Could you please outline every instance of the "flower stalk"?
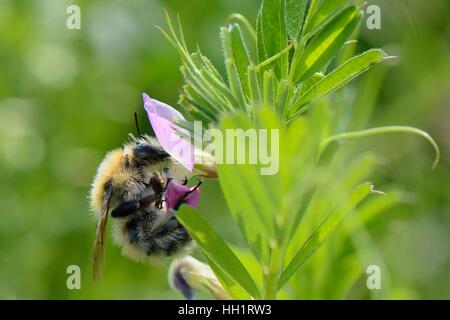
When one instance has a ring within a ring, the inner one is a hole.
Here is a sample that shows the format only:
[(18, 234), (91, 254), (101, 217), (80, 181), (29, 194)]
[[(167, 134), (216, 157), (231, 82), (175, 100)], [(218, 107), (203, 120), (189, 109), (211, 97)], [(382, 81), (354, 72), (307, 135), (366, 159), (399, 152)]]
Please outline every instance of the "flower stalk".
[(275, 240), (270, 245), (271, 248), (270, 253), (269, 265), (264, 269), (264, 286), (263, 299), (272, 300), (276, 299), (278, 290), (278, 281), (282, 266), (282, 259), (283, 255), (282, 253), (282, 249)]

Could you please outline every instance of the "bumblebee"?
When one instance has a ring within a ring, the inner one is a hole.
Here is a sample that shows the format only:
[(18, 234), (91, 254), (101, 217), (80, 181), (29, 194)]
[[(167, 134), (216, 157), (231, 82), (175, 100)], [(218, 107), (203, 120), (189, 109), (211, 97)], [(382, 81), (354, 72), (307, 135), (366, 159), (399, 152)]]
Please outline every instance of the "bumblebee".
[(114, 242), (122, 248), (122, 254), (134, 260), (143, 261), (149, 258), (171, 256), (186, 250), (192, 242), (192, 238), (176, 218), (172, 210), (167, 210), (164, 201), (164, 193), (171, 179), (176, 179), (180, 181), (181, 176), (186, 178), (189, 173), (174, 161), (153, 138), (146, 135), (137, 138), (131, 137), (131, 142), (126, 144), (122, 148), (109, 151), (99, 166), (90, 191), (90, 200), (92, 209), (98, 221), (93, 251), (93, 273), (94, 279), (99, 279), (103, 256), (106, 226), (109, 214), (113, 220), (113, 234)]

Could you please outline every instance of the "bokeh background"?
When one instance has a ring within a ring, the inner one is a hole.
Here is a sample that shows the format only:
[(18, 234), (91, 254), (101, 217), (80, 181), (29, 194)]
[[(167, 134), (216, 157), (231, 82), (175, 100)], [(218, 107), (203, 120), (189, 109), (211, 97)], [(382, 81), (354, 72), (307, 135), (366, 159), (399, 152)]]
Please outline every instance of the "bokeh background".
[[(89, 212), (87, 193), (97, 166), (107, 150), (120, 146), (127, 138), (128, 132), (135, 132), (133, 117), (135, 110), (140, 113), (141, 130), (151, 132), (142, 110), (141, 92), (145, 91), (156, 98), (176, 106), (181, 80), (178, 55), (153, 25), (163, 25), (163, 9), (180, 14), (188, 43), (201, 45), (203, 51), (222, 70), (218, 32), (230, 13), (239, 12), (254, 21), (260, 1), (222, 0), (121, 0), (72, 1), (36, 0), (0, 0), (0, 299), (181, 299), (179, 294), (170, 290), (166, 278), (168, 263), (152, 266), (135, 263), (121, 256), (118, 248), (109, 243), (106, 250), (106, 264), (102, 280), (95, 284), (91, 278), (91, 250), (96, 224)], [(450, 298), (450, 2), (446, 0), (413, 0), (391, 1), (367, 1), (382, 8), (382, 30), (369, 30), (362, 24), (358, 48), (381, 47), (400, 58), (395, 65), (380, 66), (345, 89), (350, 101), (348, 110), (359, 110), (360, 115), (369, 119), (369, 126), (397, 124), (416, 126), (429, 132), (441, 147), (442, 161), (436, 170), (430, 169), (433, 156), (431, 147), (419, 138), (402, 135), (382, 136), (370, 139), (366, 143), (382, 160), (372, 181), (378, 186), (388, 185), (409, 193), (411, 202), (394, 207), (381, 216), (371, 233), (391, 275), (390, 297), (419, 299)], [(238, 244), (237, 229), (228, 212), (217, 182), (208, 182), (203, 189), (200, 210), (228, 241)], [(81, 290), (68, 290), (66, 268), (74, 264), (80, 266), (82, 274)], [(68, 30), (66, 9), (72, 3), (81, 7), (81, 30)], [(351, 98), (363, 90), (356, 100)]]

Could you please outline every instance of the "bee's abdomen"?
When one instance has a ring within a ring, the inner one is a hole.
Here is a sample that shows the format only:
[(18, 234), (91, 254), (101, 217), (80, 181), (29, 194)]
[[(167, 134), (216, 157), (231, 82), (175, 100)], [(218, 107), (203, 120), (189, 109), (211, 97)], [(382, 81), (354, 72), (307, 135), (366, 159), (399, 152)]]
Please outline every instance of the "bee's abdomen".
[(127, 231), (130, 242), (140, 250), (145, 252), (149, 256), (155, 255), (160, 256), (170, 256), (175, 254), (185, 248), (192, 240), (185, 228), (181, 225), (175, 217), (172, 218), (156, 230), (151, 232), (155, 219), (149, 214), (141, 216), (136, 216), (127, 222)]

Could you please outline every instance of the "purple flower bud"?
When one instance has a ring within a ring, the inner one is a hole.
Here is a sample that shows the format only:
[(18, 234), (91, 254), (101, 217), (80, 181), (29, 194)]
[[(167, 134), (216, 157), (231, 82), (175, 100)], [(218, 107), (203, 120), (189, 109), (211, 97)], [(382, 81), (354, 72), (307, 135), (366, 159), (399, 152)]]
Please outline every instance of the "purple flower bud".
[(176, 290), (180, 291), (187, 300), (193, 300), (195, 296), (195, 292), (193, 288), (188, 284), (186, 280), (183, 276), (182, 270), (181, 266), (173, 269), (172, 273), (169, 280), (170, 282), (171, 287), (175, 290)]
[(210, 293), (217, 299), (221, 300), (230, 299), (229, 294), (224, 289), (208, 265), (190, 256), (185, 256), (173, 260), (169, 269), (168, 276), (169, 284), (172, 289), (179, 291), (184, 295), (186, 299), (193, 300), (196, 291), (201, 291)]

